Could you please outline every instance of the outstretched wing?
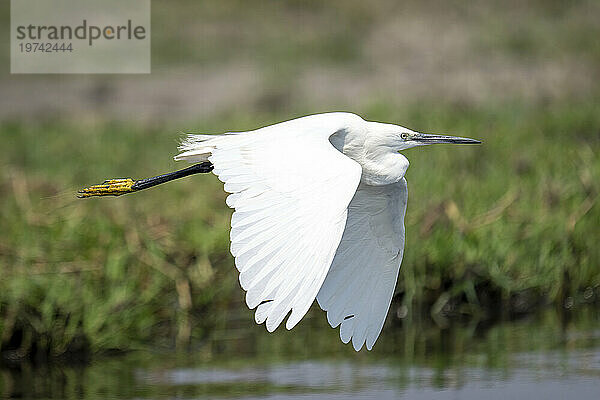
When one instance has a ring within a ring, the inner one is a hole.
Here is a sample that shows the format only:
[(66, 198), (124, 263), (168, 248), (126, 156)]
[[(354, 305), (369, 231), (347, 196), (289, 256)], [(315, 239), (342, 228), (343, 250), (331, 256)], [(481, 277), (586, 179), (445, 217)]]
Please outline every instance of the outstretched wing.
[(318, 304), (326, 311), (329, 324), (334, 328), (340, 325), (340, 338), (346, 344), (352, 339), (353, 348), (358, 352), (366, 342), (366, 348), (370, 351), (381, 331), (392, 299), (402, 259), (405, 239), (404, 222), (407, 200), (407, 184), (404, 178), (396, 184), (381, 186), (360, 185), (349, 206), (345, 230), (331, 267), (317, 297)]
[(240, 272), (239, 281), (246, 294), (246, 302), (250, 309), (257, 307), (255, 317), (257, 324), (265, 322), (269, 332), (275, 330), (291, 310), (286, 326), (289, 330), (298, 323), (306, 313), (314, 300), (327, 274), (344, 230), (348, 205), (356, 191), (362, 171), (360, 165), (336, 150), (327, 139), (339, 129), (320, 122), (317, 117), (303, 121), (297, 120), (246, 133), (223, 135), (205, 143), (203, 149), (209, 148), (211, 154), (208, 158), (214, 165), (214, 172), (224, 184), (224, 189), (231, 194), (227, 199), (227, 204), (234, 209), (231, 224), (231, 251), (235, 258), (236, 267)]

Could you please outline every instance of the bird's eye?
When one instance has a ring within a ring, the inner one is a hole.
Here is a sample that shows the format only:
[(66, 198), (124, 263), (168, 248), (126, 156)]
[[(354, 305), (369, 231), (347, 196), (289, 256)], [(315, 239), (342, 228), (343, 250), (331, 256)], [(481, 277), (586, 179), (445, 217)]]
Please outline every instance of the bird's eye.
[(403, 140), (405, 140), (409, 138), (409, 134), (405, 132), (400, 135)]

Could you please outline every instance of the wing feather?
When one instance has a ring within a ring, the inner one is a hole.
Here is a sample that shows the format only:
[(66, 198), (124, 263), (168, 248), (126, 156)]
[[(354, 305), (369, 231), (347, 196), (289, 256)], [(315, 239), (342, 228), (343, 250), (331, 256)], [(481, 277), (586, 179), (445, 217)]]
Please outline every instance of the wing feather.
[(356, 192), (362, 172), (360, 165), (335, 149), (328, 140), (330, 136), (344, 127), (341, 120), (332, 125), (331, 118), (314, 116), (283, 123), (250, 132), (213, 136), (202, 136), (184, 143), (181, 148), (184, 152), (175, 159), (194, 159), (208, 155), (208, 159), (214, 166), (214, 172), (224, 184), (224, 190), (230, 193), (226, 204), (235, 209), (231, 222), (231, 251), (234, 256), (241, 286), (246, 292), (246, 302), (249, 308), (256, 308), (255, 319), (258, 324), (265, 323), (269, 331), (275, 330), (289, 314), (286, 326), (289, 330), (300, 321), (313, 302), (327, 274), (342, 236), (346, 222), (348, 205)]
[(345, 344), (351, 340), (355, 350), (360, 350), (365, 343), (368, 350), (372, 348), (382, 329), (392, 298), (402, 258), (405, 238), (404, 229), (404, 218), (407, 201), (407, 187), (404, 178), (396, 184), (381, 186), (360, 185), (348, 208), (348, 216), (343, 236), (327, 276), (317, 296), (317, 300), (322, 309), (326, 311), (329, 324), (333, 327), (340, 326), (340, 338)]

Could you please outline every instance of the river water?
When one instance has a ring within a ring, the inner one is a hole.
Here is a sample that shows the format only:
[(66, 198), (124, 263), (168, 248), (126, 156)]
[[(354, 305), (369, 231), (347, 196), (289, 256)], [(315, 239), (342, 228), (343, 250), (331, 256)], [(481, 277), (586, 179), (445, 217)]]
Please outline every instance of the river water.
[(41, 366), (22, 365), (1, 368), (0, 393), (4, 398), (176, 399), (303, 399), (314, 398), (337, 399), (576, 399), (600, 399), (600, 324), (597, 309), (590, 308), (567, 317), (551, 310), (525, 319), (482, 327), (474, 323), (443, 328), (415, 323), (389, 324), (373, 351), (356, 353), (339, 342), (335, 332), (313, 316), (296, 331), (283, 331), (270, 335), (261, 327), (250, 325), (251, 315), (241, 318), (249, 323), (246, 328), (225, 327), (210, 340), (185, 351), (171, 352), (164, 349), (145, 349), (125, 356), (97, 358), (83, 366), (56, 364)]

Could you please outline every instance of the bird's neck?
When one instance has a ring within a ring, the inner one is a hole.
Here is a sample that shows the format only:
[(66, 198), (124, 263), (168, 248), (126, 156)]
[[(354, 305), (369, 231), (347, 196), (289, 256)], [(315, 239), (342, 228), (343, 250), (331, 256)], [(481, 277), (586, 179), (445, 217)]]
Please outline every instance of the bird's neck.
[(409, 166), (409, 160), (401, 154), (396, 152), (389, 152), (380, 155), (376, 158), (372, 157), (364, 157), (360, 163), (363, 171), (362, 174), (361, 181), (368, 185), (379, 186), (396, 183), (403, 178)]

